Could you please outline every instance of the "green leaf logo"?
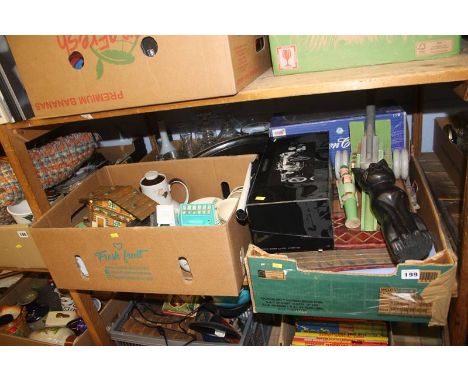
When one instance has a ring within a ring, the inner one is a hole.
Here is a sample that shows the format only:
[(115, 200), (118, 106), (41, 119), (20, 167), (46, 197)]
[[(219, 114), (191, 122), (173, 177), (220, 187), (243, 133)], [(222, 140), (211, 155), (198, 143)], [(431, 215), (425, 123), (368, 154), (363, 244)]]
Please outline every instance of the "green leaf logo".
[(131, 53), (117, 50), (116, 50), (111, 49), (100, 52), (101, 56), (101, 59), (109, 63), (119, 65), (124, 65), (132, 63), (134, 61), (134, 57)]
[(122, 49), (107, 49), (103, 51), (98, 51), (91, 47), (90, 49), (96, 56), (98, 60), (96, 67), (97, 78), (98, 80), (102, 78), (104, 70), (104, 63), (116, 65), (127, 65), (133, 63), (135, 59), (134, 55), (132, 53), (138, 41), (138, 38), (135, 38), (131, 44), (128, 50), (124, 49), (124, 43), (130, 43), (129, 41), (119, 40), (116, 41), (122, 43)]
[(102, 77), (104, 68), (103, 65), (103, 63), (101, 59), (99, 59), (96, 66), (97, 79), (100, 79)]

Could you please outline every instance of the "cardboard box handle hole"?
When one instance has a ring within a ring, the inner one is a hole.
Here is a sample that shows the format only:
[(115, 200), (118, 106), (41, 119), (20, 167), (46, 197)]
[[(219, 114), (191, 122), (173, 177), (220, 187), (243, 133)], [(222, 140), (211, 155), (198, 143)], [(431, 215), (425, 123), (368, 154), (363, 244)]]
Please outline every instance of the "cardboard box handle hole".
[(184, 257), (179, 257), (178, 259), (178, 263), (180, 267), (182, 274), (183, 279), (190, 282), (193, 280), (193, 276), (191, 272), (190, 266), (188, 260)]
[(84, 66), (84, 59), (83, 55), (79, 52), (77, 51), (75, 51), (71, 53), (68, 58), (70, 64), (73, 68), (77, 70), (81, 70)]
[(255, 42), (256, 46), (256, 52), (258, 52), (262, 51), (265, 47), (265, 41), (264, 37), (259, 37), (261, 38), (257, 38)]
[(143, 38), (140, 44), (140, 46), (144, 54), (149, 57), (154, 57), (158, 51), (158, 45), (156, 41), (153, 37), (148, 36)]
[(75, 262), (80, 272), (80, 273), (83, 278), (88, 279), (89, 277), (89, 273), (85, 264), (83, 260), (80, 256), (75, 256)]

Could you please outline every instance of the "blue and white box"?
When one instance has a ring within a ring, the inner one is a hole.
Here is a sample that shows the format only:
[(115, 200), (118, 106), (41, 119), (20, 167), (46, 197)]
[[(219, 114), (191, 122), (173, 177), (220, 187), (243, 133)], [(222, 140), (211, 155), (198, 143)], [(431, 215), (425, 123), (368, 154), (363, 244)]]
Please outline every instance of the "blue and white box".
[[(357, 112), (351, 114), (339, 116), (335, 114), (321, 115), (294, 115), (274, 116), (271, 121), (271, 125), (269, 129), (269, 134), (270, 138), (278, 138), (304, 134), (314, 132), (328, 131), (329, 135), (329, 141), (330, 157), (333, 168), (336, 150), (347, 150), (351, 155), (351, 145), (349, 123), (355, 121), (365, 121), (365, 112)], [(398, 107), (391, 108), (377, 109), (376, 120), (390, 120), (391, 128), (391, 132), (392, 150), (397, 149), (405, 148), (406, 113), (402, 108)]]

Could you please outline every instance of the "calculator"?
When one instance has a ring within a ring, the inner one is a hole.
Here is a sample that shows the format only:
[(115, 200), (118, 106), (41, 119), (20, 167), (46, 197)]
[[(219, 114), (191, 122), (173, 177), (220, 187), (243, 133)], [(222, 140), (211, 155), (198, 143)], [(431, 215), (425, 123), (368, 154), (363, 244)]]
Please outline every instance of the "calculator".
[(182, 203), (180, 206), (179, 217), (179, 221), (181, 226), (208, 226), (217, 224), (216, 213), (215, 205), (213, 203), (199, 204)]

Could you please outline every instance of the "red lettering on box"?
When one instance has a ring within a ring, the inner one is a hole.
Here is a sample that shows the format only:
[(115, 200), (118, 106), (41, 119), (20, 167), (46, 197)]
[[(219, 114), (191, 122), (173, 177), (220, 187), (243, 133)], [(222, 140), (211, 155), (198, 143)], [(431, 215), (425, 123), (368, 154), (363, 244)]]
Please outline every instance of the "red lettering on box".
[(81, 40), (81, 46), (84, 48), (82, 49), (87, 49), (89, 45), (89, 40), (90, 36), (83, 36), (83, 38)]
[(99, 38), (100, 47), (99, 45), (99, 50), (105, 50), (109, 48), (110, 47), (109, 40), (109, 36), (106, 35)]
[(116, 91), (110, 92), (97, 93), (84, 96), (79, 96), (78, 100), (80, 104), (86, 104), (103, 102), (114, 101), (118, 99), (123, 99), (124, 95), (123, 90), (121, 90), (117, 92)]
[(101, 51), (108, 49), (112, 47), (117, 50), (121, 50), (122, 48), (121, 44), (117, 45), (116, 43), (123, 40), (128, 41), (137, 39), (140, 35), (123, 35), (119, 41), (119, 36), (115, 35), (104, 35), (100, 36), (92, 35), (60, 35), (56, 37), (57, 43), (60, 49), (64, 50), (68, 53), (81, 49), (85, 50), (89, 48)]
[(46, 100), (42, 102), (38, 102), (34, 104), (35, 109), (39, 111), (40, 110), (60, 109), (61, 108), (68, 107), (71, 105), (73, 106), (77, 104), (76, 98), (72, 97), (68, 98), (58, 99), (49, 100)]

